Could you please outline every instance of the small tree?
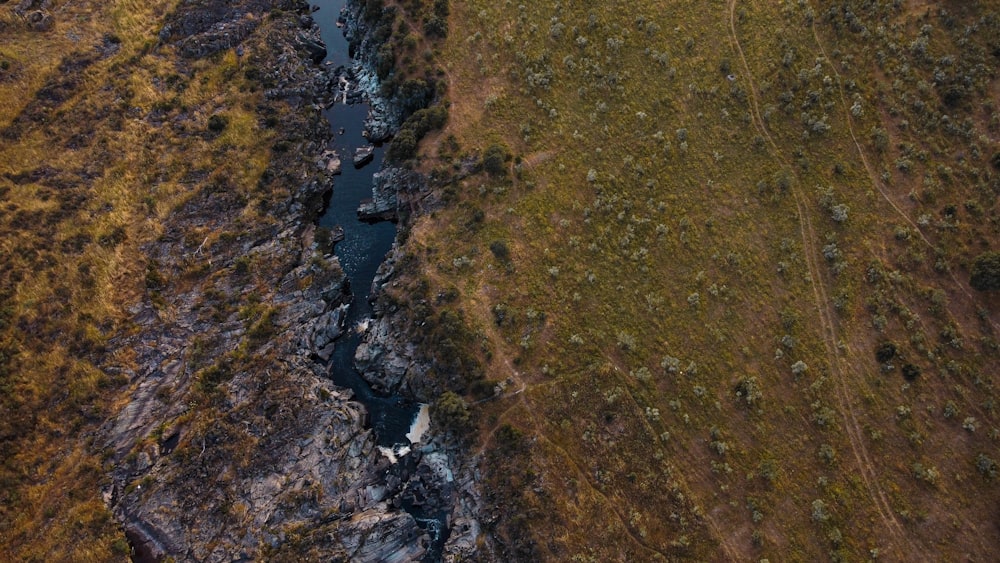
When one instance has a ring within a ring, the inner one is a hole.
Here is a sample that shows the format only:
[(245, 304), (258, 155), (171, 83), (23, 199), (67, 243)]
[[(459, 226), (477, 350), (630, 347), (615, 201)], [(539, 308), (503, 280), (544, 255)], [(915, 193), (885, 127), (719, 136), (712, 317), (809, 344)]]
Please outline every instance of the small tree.
[(418, 140), (412, 130), (408, 128), (402, 128), (392, 140), (388, 150), (388, 154), (389, 160), (400, 161), (412, 158), (416, 152)]
[(507, 171), (505, 163), (509, 160), (510, 156), (505, 147), (498, 144), (492, 144), (484, 153), (482, 159), (482, 166), (491, 176), (502, 176), (506, 175)]
[(987, 252), (977, 257), (974, 261), (971, 270), (970, 285), (974, 288), (980, 291), (990, 291), (1000, 289), (1000, 252)]
[(451, 391), (447, 391), (441, 395), (432, 407), (432, 418), (438, 422), (445, 428), (457, 433), (463, 433), (469, 429), (470, 418), (470, 414), (467, 403), (462, 397)]

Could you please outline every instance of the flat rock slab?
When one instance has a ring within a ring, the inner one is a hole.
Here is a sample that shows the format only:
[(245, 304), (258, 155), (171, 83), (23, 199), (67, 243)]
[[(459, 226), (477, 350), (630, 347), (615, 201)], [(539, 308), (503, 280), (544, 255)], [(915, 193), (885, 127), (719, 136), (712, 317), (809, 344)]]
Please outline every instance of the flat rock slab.
[(357, 148), (354, 155), (353, 161), (355, 168), (360, 168), (373, 161), (375, 147), (371, 144), (366, 146)]
[(333, 151), (325, 151), (321, 156), (318, 164), (321, 169), (332, 175), (336, 175), (341, 174), (342, 168), (341, 160), (337, 152)]

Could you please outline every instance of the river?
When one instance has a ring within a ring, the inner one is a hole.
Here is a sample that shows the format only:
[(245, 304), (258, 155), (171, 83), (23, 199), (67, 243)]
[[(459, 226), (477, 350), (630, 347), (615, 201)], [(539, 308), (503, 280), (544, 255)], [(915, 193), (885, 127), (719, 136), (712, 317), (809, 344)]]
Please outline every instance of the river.
[[(336, 244), (336, 254), (349, 279), (354, 298), (347, 315), (348, 332), (338, 340), (330, 362), (331, 377), (338, 385), (352, 389), (357, 400), (365, 405), (369, 412), (370, 421), (381, 446), (409, 445), (407, 435), (419, 409), (419, 405), (399, 396), (381, 396), (375, 393), (354, 368), (354, 354), (361, 337), (355, 328), (370, 317), (372, 312), (369, 297), (372, 281), (379, 266), (392, 246), (396, 232), (395, 224), (388, 222), (368, 223), (358, 220), (357, 210), (361, 200), (372, 197), (372, 176), (381, 167), (385, 147), (376, 146), (373, 161), (359, 169), (353, 167), (352, 160), (355, 149), (369, 144), (362, 134), (369, 107), (366, 103), (346, 104), (338, 102), (323, 112), (334, 133), (334, 148), (343, 162), (343, 173), (335, 178), (332, 196), (326, 209), (319, 220), (319, 226), (343, 228), (344, 240)], [(326, 61), (333, 66), (350, 64), (348, 44), (336, 22), (345, 0), (320, 0), (313, 3), (321, 9), (313, 15), (321, 30), (328, 52)]]
[[(369, 144), (362, 134), (369, 107), (367, 103), (346, 104), (338, 102), (323, 112), (334, 133), (334, 149), (342, 160), (342, 174), (335, 178), (332, 196), (326, 209), (319, 220), (319, 226), (331, 228), (337, 226), (343, 227), (344, 240), (336, 244), (336, 253), (349, 279), (354, 298), (347, 315), (348, 332), (337, 341), (329, 363), (331, 377), (337, 385), (352, 389), (356, 399), (365, 406), (379, 446), (391, 458), (409, 451), (412, 439), (417, 440), (427, 425), (427, 407), (399, 395), (384, 396), (375, 393), (354, 367), (354, 355), (361, 338), (360, 333), (355, 328), (369, 319), (372, 313), (369, 294), (376, 271), (390, 249), (396, 234), (396, 226), (389, 222), (368, 223), (358, 220), (357, 210), (362, 200), (372, 197), (372, 175), (381, 168), (384, 156), (384, 147), (376, 146), (373, 161), (359, 169), (354, 168), (352, 161), (355, 149)], [(352, 64), (348, 44), (341, 29), (336, 24), (339, 15), (346, 4), (346, 0), (314, 0), (313, 4), (320, 8), (313, 16), (320, 29), (328, 53), (324, 63), (334, 67)], [(440, 561), (442, 547), (448, 535), (446, 514), (426, 514), (414, 507), (404, 506), (431, 535), (432, 543), (423, 561)]]

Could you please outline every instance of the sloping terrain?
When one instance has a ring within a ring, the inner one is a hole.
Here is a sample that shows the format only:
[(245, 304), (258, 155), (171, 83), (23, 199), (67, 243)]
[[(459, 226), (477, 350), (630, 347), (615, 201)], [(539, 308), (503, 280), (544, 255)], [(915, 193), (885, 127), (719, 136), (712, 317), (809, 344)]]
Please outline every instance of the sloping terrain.
[[(1000, 549), (996, 378), (1000, 369), (1000, 279), (998, 199), (1000, 192), (1000, 6), (994, 1), (650, 1), (601, 3), (365, 0), (355, 3), (371, 29), (378, 79), (410, 115), (387, 152), (391, 159), (425, 174), (434, 193), (393, 194), (402, 231), (380, 289), (377, 325), (402, 366), (385, 385), (433, 402), (432, 425), (461, 444), (479, 471), (461, 470), (463, 510), (450, 535), (481, 560), (987, 560)], [(105, 561), (125, 558), (133, 545), (148, 557), (384, 560), (421, 558), (428, 538), (394, 502), (406, 479), (380, 457), (362, 415), (306, 358), (321, 325), (348, 296), (326, 233), (310, 226), (323, 192), (327, 127), (316, 117), (326, 79), (307, 61), (318, 54), (307, 5), (291, 0), (173, 2), (25, 0), (0, 4), (0, 552), (2, 560)], [(477, 474), (482, 496), (467, 486)]]
[(998, 240), (1000, 7), (996, 2), (723, 2), (493, 3), (451, 2), (447, 38), (435, 54), (448, 83), (449, 125), (423, 142), (419, 167), (438, 183), (444, 207), (417, 219), (407, 235), (408, 280), (393, 293), (438, 366), (435, 375), (456, 393), (441, 400), (436, 413), (480, 453), (496, 557), (557, 560), (788, 559), (986, 559), (1000, 547), (996, 469), (1000, 431), (996, 410), (1000, 298), (969, 278)]
[(194, 560), (244, 557), (298, 560), (307, 556), (380, 559), (421, 557), (428, 540), (409, 514), (383, 500), (407, 484), (406, 469), (391, 470), (378, 451), (363, 410), (309, 356), (339, 334), (340, 306), (351, 297), (328, 233), (312, 225), (330, 186), (328, 140), (332, 134), (319, 109), (330, 95), (328, 77), (315, 63), (323, 54), (308, 4), (294, 0), (262, 0), (203, 2), (24, 2), (2, 8), (0, 59), (0, 182), (3, 264), (0, 273), (0, 559), (7, 561), (108, 561), (128, 558)]

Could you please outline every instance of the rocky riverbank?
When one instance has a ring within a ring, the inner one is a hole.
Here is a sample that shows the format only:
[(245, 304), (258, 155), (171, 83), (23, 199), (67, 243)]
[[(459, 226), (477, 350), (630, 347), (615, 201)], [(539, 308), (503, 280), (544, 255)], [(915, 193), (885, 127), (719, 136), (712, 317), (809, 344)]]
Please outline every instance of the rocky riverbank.
[[(368, 325), (355, 354), (355, 365), (374, 390), (384, 393), (397, 393), (432, 404), (442, 391), (427, 377), (433, 352), (419, 349), (410, 324), (401, 310), (390, 303), (382, 289), (394, 282), (406, 254), (405, 243), (397, 240), (373, 279), (370, 294), (373, 301), (374, 318)], [(461, 443), (444, 433), (441, 428), (433, 426), (429, 445), (421, 449), (421, 464), (436, 467), (435, 471), (423, 471), (422, 475), (433, 494), (424, 495), (424, 512), (447, 513), (448, 537), (442, 548), (442, 558), (447, 561), (467, 560), (477, 555), (489, 559), (489, 537), (481, 532), (479, 517), (484, 502), (477, 481), (478, 470)], [(358, 16), (346, 20), (346, 34), (354, 49), (358, 65), (353, 71), (358, 88), (364, 91), (372, 109), (365, 124), (366, 137), (377, 142), (400, 129), (409, 102), (399, 91), (392, 97), (385, 97), (377, 77), (377, 50), (371, 23)], [(372, 199), (363, 202), (357, 213), (364, 220), (392, 220), (406, 224), (439, 205), (426, 177), (417, 172), (391, 162), (373, 176)], [(356, 2), (352, 0), (349, 4), (355, 14), (362, 12)]]
[[(357, 71), (325, 69), (313, 63), (322, 44), (308, 4), (295, 0), (218, 1), (180, 7), (159, 37), (189, 61), (233, 48), (248, 68), (259, 69), (266, 89), (260, 118), (280, 113), (284, 118), (275, 125), (284, 137), (259, 188), (271, 190), (267, 224), (246, 224), (239, 219), (244, 199), (225, 190), (203, 189), (168, 220), (169, 230), (145, 251), (150, 258), (146, 298), (133, 308), (133, 329), (111, 341), (106, 371), (126, 375), (132, 384), (129, 399), (97, 438), (107, 451), (110, 480), (104, 498), (124, 527), (139, 560), (173, 559), (208, 561), (315, 558), (366, 561), (411, 561), (423, 559), (432, 540), (404, 505), (426, 514), (448, 513), (452, 529), (444, 557), (468, 556), (475, 550), (478, 527), (472, 515), (475, 496), (471, 474), (449, 457), (456, 451), (439, 437), (394, 464), (379, 450), (362, 406), (330, 382), (323, 362), (343, 330), (344, 309), (353, 297), (330, 241), (315, 230), (313, 221), (332, 182), (329, 126), (318, 111), (342, 92), (377, 92), (362, 64)], [(399, 125), (391, 101), (372, 96), (374, 140)], [(388, 333), (380, 346), (396, 355), (407, 343)], [(363, 23), (351, 28), (364, 34)], [(387, 266), (382, 284), (393, 270)]]

